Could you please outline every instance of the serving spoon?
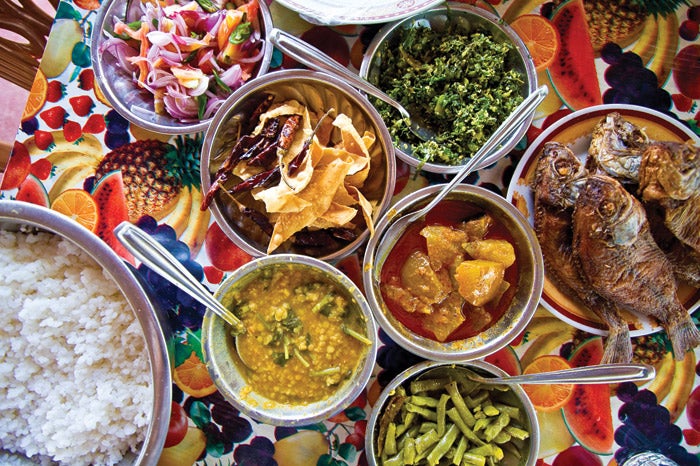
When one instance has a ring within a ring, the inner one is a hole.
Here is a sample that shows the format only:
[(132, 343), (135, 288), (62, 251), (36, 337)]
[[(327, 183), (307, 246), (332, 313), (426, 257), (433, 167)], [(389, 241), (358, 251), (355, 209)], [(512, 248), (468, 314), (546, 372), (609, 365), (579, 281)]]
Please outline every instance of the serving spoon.
[(435, 134), (417, 115), (411, 115), (403, 105), (364, 79), (360, 77), (317, 48), (292, 35), (274, 27), (269, 33), (268, 38), (272, 44), (285, 54), (303, 64), (317, 71), (325, 72), (341, 79), (357, 89), (365, 92), (379, 99), (397, 109), (413, 134), (422, 140), (427, 141), (435, 138)]
[[(522, 124), (548, 94), (548, 89), (547, 85), (542, 85), (524, 99), (496, 130), (487, 141), (466, 163), (450, 182), (440, 189), (429, 203), (417, 211), (402, 216), (391, 223), (383, 235), (383, 238), (398, 239), (410, 224), (421, 219), (442, 200), (489, 156)], [(384, 241), (384, 248), (379, 247), (376, 257), (382, 257), (382, 251), (390, 245), (391, 241)]]
[(191, 274), (171, 253), (144, 231), (125, 220), (114, 229), (115, 235), (128, 251), (132, 253), (136, 258), (153, 270), (212, 311), (231, 326), (234, 336), (245, 334), (245, 328), (241, 320), (222, 304), (198, 281)]
[(512, 376), (482, 376), (467, 368), (462, 367), (467, 378), (478, 383), (499, 385), (506, 384), (561, 384), (565, 383), (582, 384), (618, 383), (632, 381), (647, 381), (655, 378), (655, 368), (649, 365), (632, 363), (628, 364), (621, 364), (613, 363), (579, 367), (569, 369)]

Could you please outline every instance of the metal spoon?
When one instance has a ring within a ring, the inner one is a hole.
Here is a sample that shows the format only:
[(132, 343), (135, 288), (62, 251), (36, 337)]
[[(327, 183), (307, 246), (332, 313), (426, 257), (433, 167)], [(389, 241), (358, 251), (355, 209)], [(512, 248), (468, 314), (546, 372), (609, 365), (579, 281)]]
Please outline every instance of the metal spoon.
[[(469, 160), (450, 182), (444, 186), (426, 206), (412, 213), (406, 214), (391, 223), (382, 238), (397, 239), (412, 222), (420, 220), (446, 196), (456, 186), (469, 174), (479, 166), (481, 162), (494, 152), (528, 117), (548, 94), (548, 86), (542, 85), (527, 97), (520, 104), (497, 129), (487, 141)], [(378, 257), (382, 257), (381, 246), (376, 255)], [(391, 243), (385, 240), (385, 246)]]
[(231, 326), (235, 336), (245, 333), (245, 328), (240, 319), (218, 301), (213, 296), (200, 282), (196, 280), (182, 264), (168, 251), (149, 235), (139, 228), (124, 220), (113, 230), (116, 236), (129, 252), (154, 271), (185, 292), (190, 296), (211, 310)]
[(601, 365), (578, 367), (556, 371), (545, 372), (513, 376), (482, 376), (469, 369), (462, 367), (467, 378), (473, 381), (485, 384), (539, 384), (562, 383), (585, 384), (616, 383), (631, 381), (647, 381), (655, 378), (655, 367), (644, 364), (601, 364)]
[(410, 114), (401, 104), (373, 85), (339, 64), (331, 57), (300, 39), (274, 27), (269, 33), (268, 38), (272, 44), (285, 54), (315, 70), (325, 72), (342, 79), (352, 86), (373, 96), (396, 108), (413, 133), (422, 140), (427, 141), (435, 138), (435, 133), (422, 122), (419, 117)]

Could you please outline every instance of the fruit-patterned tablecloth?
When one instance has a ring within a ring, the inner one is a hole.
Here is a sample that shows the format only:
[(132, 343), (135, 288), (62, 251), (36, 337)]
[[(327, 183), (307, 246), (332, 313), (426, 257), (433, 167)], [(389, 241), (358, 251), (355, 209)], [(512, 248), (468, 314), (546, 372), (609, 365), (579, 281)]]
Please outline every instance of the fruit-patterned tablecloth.
[[(198, 135), (186, 135), (183, 140), (161, 136), (131, 125), (108, 106), (95, 82), (88, 47), (99, 0), (65, 0), (60, 3), (43, 60), (26, 107), (0, 193), (2, 199), (17, 198), (60, 210), (84, 222), (119, 249), (108, 230), (126, 215), (173, 251), (213, 291), (227, 274), (250, 259), (225, 237), (208, 213), (200, 211)], [(550, 94), (521, 144), (502, 161), (471, 176), (469, 181), (505, 195), (512, 173), (529, 144), (542, 130), (573, 110), (601, 103), (631, 103), (659, 110), (698, 134), (700, 87), (699, 2), (635, 0), (572, 0), (549, 2), (538, 0), (478, 0), (478, 5), (500, 15), (522, 33), (538, 63), (540, 81), (550, 85)], [(295, 428), (274, 427), (253, 422), (226, 403), (213, 385), (202, 362), (200, 330), (203, 308), (178, 294), (165, 281), (149, 277), (170, 314), (174, 352), (174, 399), (172, 428), (160, 462), (164, 465), (365, 465), (364, 439), (367, 419), (381, 388), (396, 374), (419, 360), (380, 334), (381, 343), (375, 373), (364, 393), (350, 407), (323, 423)], [(640, 449), (661, 450), (682, 465), (697, 465), (700, 448), (700, 400), (695, 353), (689, 353), (682, 362), (672, 360), (664, 333), (634, 338), (635, 359), (657, 365), (657, 378), (645, 385), (604, 386), (585, 391), (580, 395), (597, 401), (594, 411), (580, 417), (564, 415), (562, 410), (540, 411), (542, 465), (564, 466), (613, 465)], [(526, 331), (509, 346), (488, 359), (515, 373), (539, 356), (549, 354), (569, 356), (584, 344), (594, 354), (600, 350), (601, 337), (581, 332), (540, 307)], [(380, 25), (325, 27), (311, 24), (273, 1), (270, 6), (275, 25), (317, 45), (345, 65), (358, 69), (363, 51)], [(397, 196), (428, 183), (444, 181), (441, 177), (411, 174), (409, 168), (399, 162)], [(173, 160), (154, 149), (150, 155), (137, 154), (151, 138), (183, 147), (177, 162), (181, 176), (173, 176)], [(359, 260), (355, 255), (337, 266), (359, 282)], [(272, 67), (292, 67), (296, 64), (275, 51)], [(117, 169), (116, 173), (95, 183), (95, 172)], [(554, 23), (555, 37), (536, 37)], [(101, 190), (122, 195), (96, 196)]]

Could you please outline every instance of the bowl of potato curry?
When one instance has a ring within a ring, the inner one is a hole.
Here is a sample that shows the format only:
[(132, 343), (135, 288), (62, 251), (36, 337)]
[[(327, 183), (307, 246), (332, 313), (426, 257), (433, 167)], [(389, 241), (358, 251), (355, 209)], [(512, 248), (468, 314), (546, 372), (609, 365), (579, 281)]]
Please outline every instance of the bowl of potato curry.
[(398, 238), (385, 238), (383, 234), (395, 219), (425, 205), (442, 186), (432, 185), (417, 191), (400, 200), (378, 223), (376, 234), (370, 239), (364, 256), (363, 282), (375, 319), (392, 339), (407, 350), (427, 359), (442, 361), (463, 361), (481, 358), (507, 345), (524, 329), (535, 311), (543, 286), (543, 262), (538, 242), (526, 220), (503, 198), (483, 188), (469, 185), (459, 185), (420, 221), (415, 222)]

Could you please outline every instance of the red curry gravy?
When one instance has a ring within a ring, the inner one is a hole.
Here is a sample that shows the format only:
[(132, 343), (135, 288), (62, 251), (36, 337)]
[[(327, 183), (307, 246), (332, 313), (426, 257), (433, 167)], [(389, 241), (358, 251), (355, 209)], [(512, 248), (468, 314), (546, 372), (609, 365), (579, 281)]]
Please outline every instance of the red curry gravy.
[[(393, 248), (383, 265), (380, 276), (383, 298), (388, 308), (397, 319), (411, 331), (426, 338), (438, 340), (432, 331), (425, 328), (423, 324), (424, 314), (408, 312), (398, 303), (388, 298), (384, 290), (384, 285), (401, 278), (401, 270), (409, 256), (418, 249), (427, 255), (426, 239), (419, 233), (424, 227), (430, 225), (455, 226), (462, 222), (477, 218), (486, 213), (482, 208), (467, 202), (456, 200), (444, 200), (428, 213), (424, 221), (415, 223), (408, 228)], [(519, 276), (517, 254), (516, 262), (505, 270), (504, 280), (511, 284), (499, 300), (495, 300), (484, 305), (483, 309), (490, 315), (490, 321), (485, 323), (481, 320), (470, 319), (471, 305), (463, 301), (462, 312), (466, 320), (443, 341), (447, 342), (464, 339), (477, 335), (501, 318), (509, 306), (516, 291)], [(497, 218), (493, 217), (493, 222), (484, 239), (503, 239), (515, 245), (514, 238), (505, 226)]]

